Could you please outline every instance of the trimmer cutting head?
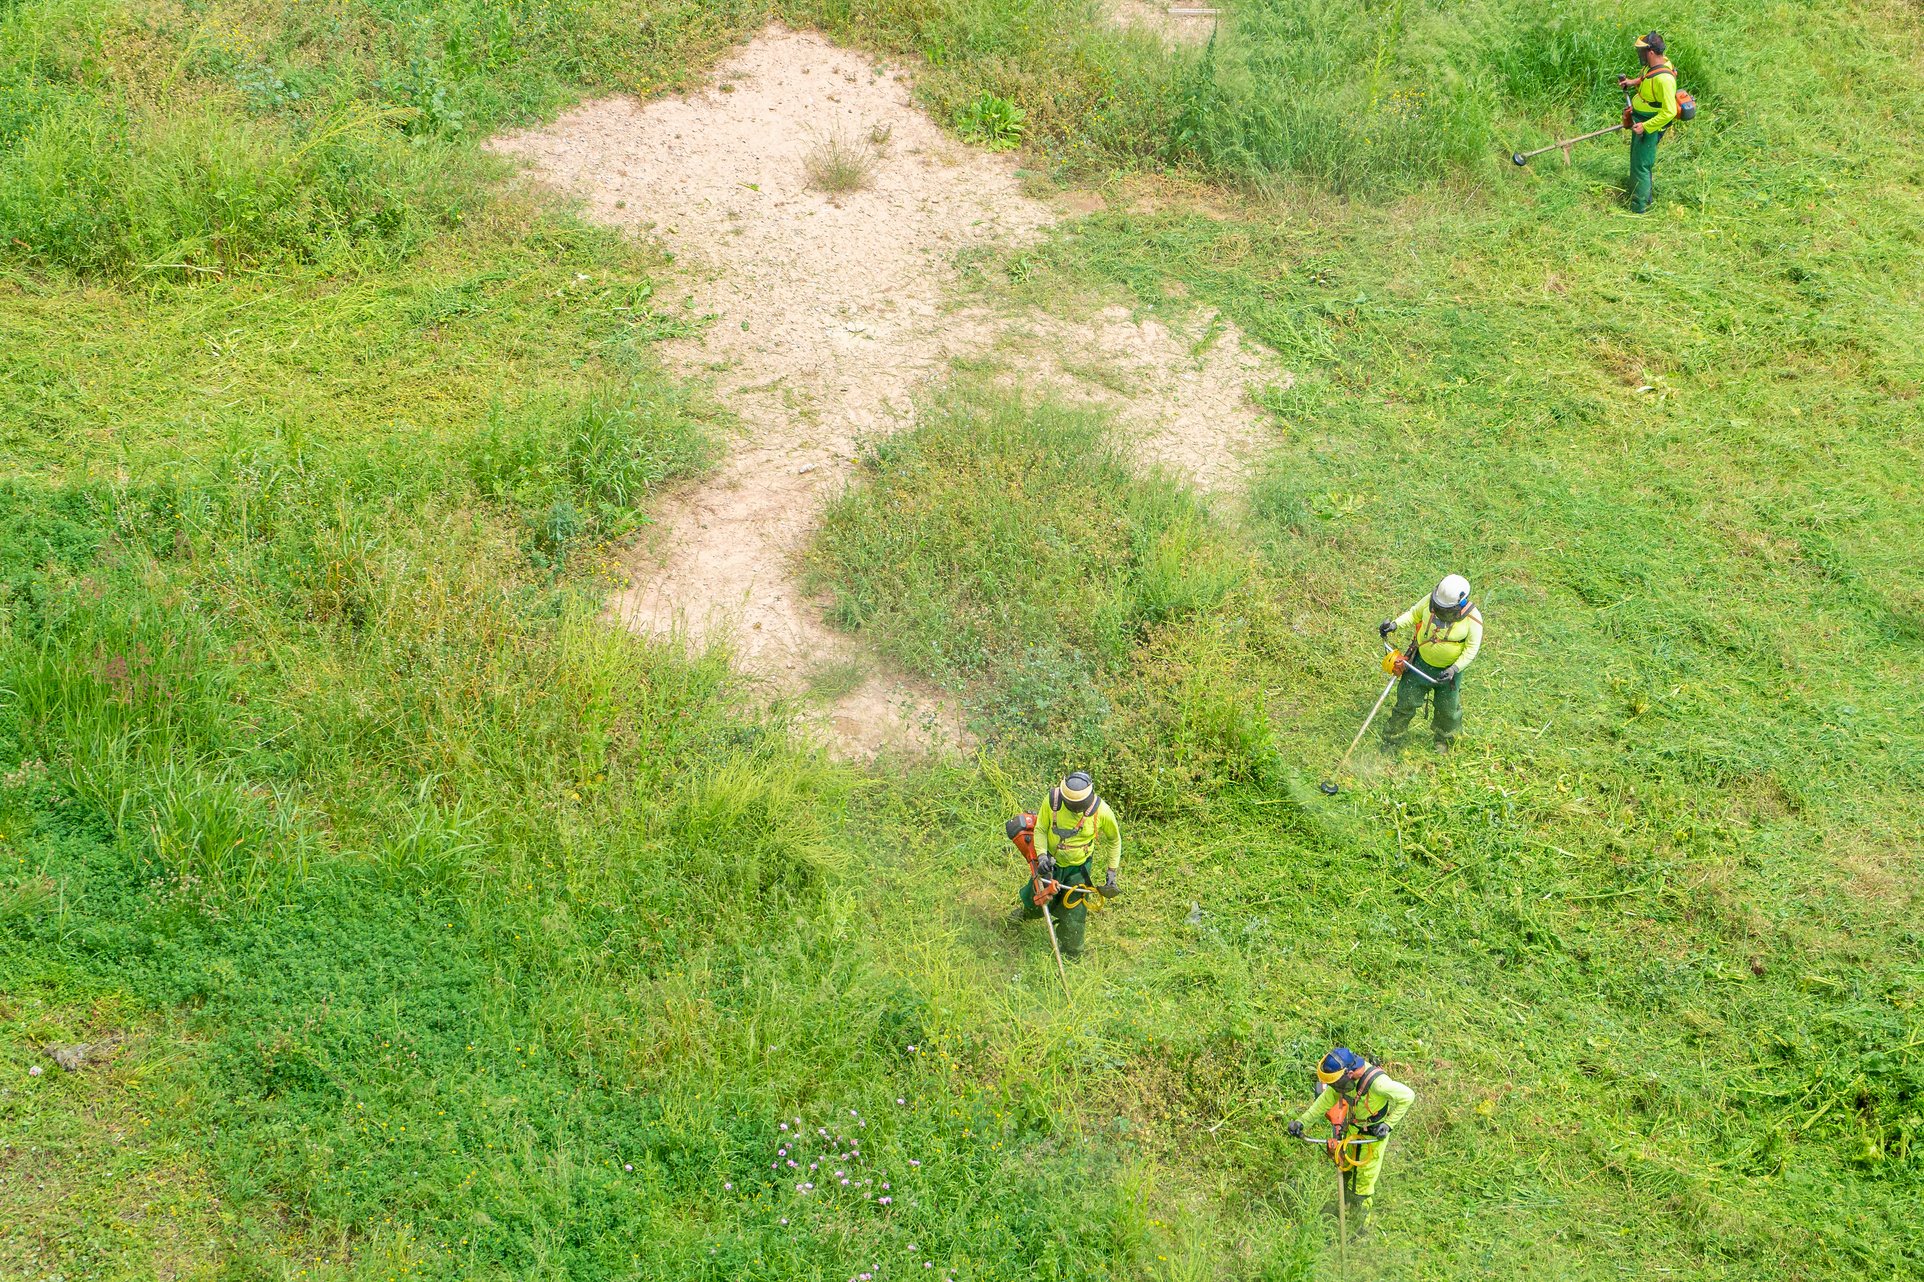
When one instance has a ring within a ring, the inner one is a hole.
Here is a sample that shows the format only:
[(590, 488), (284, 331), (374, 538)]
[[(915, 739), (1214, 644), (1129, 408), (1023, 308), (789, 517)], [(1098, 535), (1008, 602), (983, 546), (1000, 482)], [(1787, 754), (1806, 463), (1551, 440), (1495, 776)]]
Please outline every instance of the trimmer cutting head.
[(1324, 781), (1318, 786), (1323, 794), (1330, 796), (1334, 796), (1338, 794), (1340, 790), (1338, 785), (1333, 781)]
[(1514, 164), (1520, 167), (1527, 165), (1527, 159), (1521, 152), (1513, 153), (1511, 159)]

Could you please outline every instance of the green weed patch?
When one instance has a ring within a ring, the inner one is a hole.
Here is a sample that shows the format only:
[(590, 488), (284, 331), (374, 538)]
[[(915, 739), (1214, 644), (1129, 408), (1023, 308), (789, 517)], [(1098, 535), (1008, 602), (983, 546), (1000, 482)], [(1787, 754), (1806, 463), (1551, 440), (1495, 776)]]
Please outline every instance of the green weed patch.
[[(833, 617), (912, 669), (967, 690), (980, 723), (991, 735), (1020, 749), (1045, 744), (1048, 758), (1109, 762), (1105, 794), (1144, 813), (1184, 807), (1188, 788), (1211, 792), (1263, 780), (1270, 773), (1262, 698), (1237, 676), (1240, 657), (1274, 621), (1274, 611), (1248, 588), (1250, 558), (1174, 477), (1136, 475), (1100, 417), (1047, 402), (1032, 404), (989, 386), (964, 382), (943, 393), (914, 430), (877, 443), (865, 461), (865, 483), (830, 507), (813, 553), (817, 574), (834, 592)], [(1191, 669), (1198, 643), (1229, 671)], [(1228, 636), (1197, 621), (1210, 616), (1238, 617)]]

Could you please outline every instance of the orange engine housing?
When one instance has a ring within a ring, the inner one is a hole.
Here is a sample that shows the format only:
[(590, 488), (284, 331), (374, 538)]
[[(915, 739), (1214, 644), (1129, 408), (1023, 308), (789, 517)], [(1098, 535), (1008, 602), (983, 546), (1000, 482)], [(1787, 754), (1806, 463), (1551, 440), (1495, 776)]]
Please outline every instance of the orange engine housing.
[(1018, 817), (1021, 822), (1020, 827), (1014, 831), (1010, 839), (1029, 864), (1033, 866), (1037, 858), (1037, 853), (1034, 842), (1037, 815), (1032, 812), (1024, 812)]

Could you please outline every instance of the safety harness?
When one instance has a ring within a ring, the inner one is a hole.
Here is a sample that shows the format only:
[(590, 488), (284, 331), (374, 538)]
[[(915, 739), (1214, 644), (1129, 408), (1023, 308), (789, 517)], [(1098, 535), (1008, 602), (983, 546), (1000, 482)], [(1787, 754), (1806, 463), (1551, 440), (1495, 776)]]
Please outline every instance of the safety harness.
[[(1044, 905), (1061, 892), (1063, 909), (1085, 906), (1091, 911), (1102, 911), (1106, 902), (1092, 885), (1067, 884), (1041, 875), (1038, 870), (1039, 853), (1035, 840), (1039, 816), (1032, 812), (1025, 812), (1007, 822), (1006, 829), (1008, 837), (1029, 864), (1034, 888), (1034, 903)], [(1051, 791), (1050, 806), (1052, 814), (1061, 808), (1058, 788)], [(1051, 828), (1060, 842), (1065, 839), (1065, 831), (1052, 823)], [(1100, 797), (1091, 797), (1096, 804), (1089, 814), (1095, 815), (1100, 805)], [(1079, 834), (1082, 827), (1078, 825), (1069, 835)]]
[(1081, 816), (1075, 828), (1066, 829), (1055, 823), (1055, 815), (1064, 808), (1060, 786), (1051, 788), (1050, 799), (1051, 829), (1059, 843), (1065, 844), (1072, 839), (1082, 836), (1085, 823), (1090, 824), (1089, 843), (1093, 855), (1093, 845), (1099, 833), (1099, 813), (1102, 799), (1092, 791), (1087, 810), (1080, 812)]
[(1345, 1142), (1348, 1130), (1353, 1126), (1366, 1127), (1375, 1124), (1387, 1114), (1390, 1106), (1386, 1104), (1374, 1114), (1360, 1119), (1353, 1115), (1357, 1106), (1370, 1092), (1376, 1080), (1386, 1076), (1386, 1070), (1371, 1064), (1358, 1080), (1354, 1097), (1336, 1091), (1338, 1098), (1326, 1114), (1332, 1128), (1332, 1138), (1326, 1143), (1330, 1158), (1339, 1171), (1350, 1171), (1362, 1164), (1357, 1145)]
[[(1358, 1081), (1354, 1099), (1359, 1103), (1369, 1095), (1375, 1082), (1386, 1075), (1386, 1069), (1372, 1065), (1367, 1067)], [(1361, 1125), (1372, 1125), (1381, 1120), (1388, 1113), (1390, 1105), (1386, 1104), (1374, 1114), (1361, 1120)]]
[[(1676, 109), (1675, 122), (1686, 122), (1696, 119), (1697, 105), (1693, 96), (1679, 86), (1675, 90)], [(1661, 75), (1670, 75), (1674, 85), (1678, 78), (1676, 70), (1669, 62), (1665, 61), (1631, 80), (1626, 88), (1632, 90), (1640, 89), (1646, 80)], [(1626, 104), (1626, 112), (1633, 117), (1644, 110), (1634, 102)], [(1655, 115), (1651, 112), (1645, 115)]]

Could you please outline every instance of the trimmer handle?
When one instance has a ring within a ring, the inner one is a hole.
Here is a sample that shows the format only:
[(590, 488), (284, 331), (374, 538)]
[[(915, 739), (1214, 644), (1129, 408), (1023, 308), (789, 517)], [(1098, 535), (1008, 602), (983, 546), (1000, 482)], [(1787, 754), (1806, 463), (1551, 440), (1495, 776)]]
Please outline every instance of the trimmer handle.
[(1389, 657), (1385, 663), (1385, 670), (1395, 675), (1412, 674), (1431, 686), (1441, 686), (1441, 682), (1431, 677), (1412, 664), (1408, 662), (1408, 655), (1385, 641), (1385, 651)]

